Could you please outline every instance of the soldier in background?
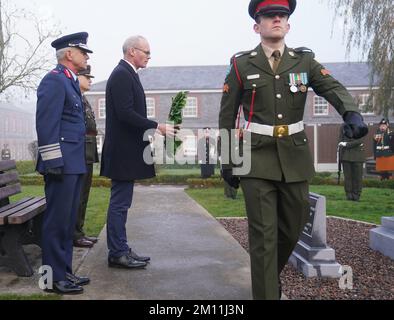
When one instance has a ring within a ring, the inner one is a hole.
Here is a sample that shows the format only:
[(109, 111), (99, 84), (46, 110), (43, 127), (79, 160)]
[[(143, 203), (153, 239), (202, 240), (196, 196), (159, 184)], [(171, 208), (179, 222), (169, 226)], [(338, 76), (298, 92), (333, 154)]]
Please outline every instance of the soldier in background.
[(359, 201), (362, 191), (363, 165), (365, 161), (365, 156), (364, 139), (351, 139), (345, 136), (344, 131), (344, 125), (341, 125), (340, 130), (338, 147), (339, 149), (339, 161), (341, 161), (343, 167), (344, 177), (344, 187), (347, 199), (351, 201)]
[(90, 90), (93, 76), (91, 74), (91, 66), (88, 64), (87, 69), (83, 70), (78, 73), (78, 78), (82, 96), (82, 100), (85, 111), (85, 123), (86, 127), (85, 144), (85, 156), (87, 173), (83, 177), (81, 193), (79, 206), (74, 234), (73, 243), (74, 247), (91, 247), (99, 240), (95, 237), (87, 237), (83, 229), (85, 220), (87, 206), (92, 182), (93, 170), (93, 164), (99, 162), (97, 147), (97, 130), (95, 118), (93, 110), (84, 93)]
[(7, 144), (4, 144), (4, 147), (1, 152), (1, 160), (10, 160), (11, 158), (11, 154), (10, 149), (9, 149)]
[(389, 128), (389, 121), (384, 118), (380, 121), (378, 130), (374, 136), (373, 145), (374, 153), (374, 157), (376, 161), (376, 169), (380, 174), (382, 180), (389, 180), (392, 175), (390, 171), (394, 171), (394, 152), (393, 148), (394, 138), (394, 133), (391, 132)]

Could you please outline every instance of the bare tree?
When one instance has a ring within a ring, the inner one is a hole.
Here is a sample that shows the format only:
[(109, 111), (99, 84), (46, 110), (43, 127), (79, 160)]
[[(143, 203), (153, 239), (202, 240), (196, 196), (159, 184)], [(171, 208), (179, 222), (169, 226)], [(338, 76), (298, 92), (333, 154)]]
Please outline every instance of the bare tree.
[[(393, 92), (394, 84), (394, 63), (393, 59), (394, 47), (394, 0), (330, 0), (334, 6), (337, 16), (343, 18), (345, 25), (344, 32), (347, 42), (347, 52), (349, 53), (354, 48), (361, 49), (363, 59), (367, 59), (372, 71), (370, 80), (371, 86), (371, 98), (374, 97), (377, 111), (384, 114), (387, 118), (390, 109), (394, 109), (394, 96)], [(372, 91), (374, 81), (378, 83), (380, 89)]]
[[(46, 45), (46, 41), (59, 35), (56, 26), (48, 26), (48, 22), (44, 21), (28, 10), (16, 7), (7, 0), (0, 0), (0, 95), (11, 88), (18, 88), (27, 91), (35, 89), (44, 71), (48, 70), (53, 62), (53, 54), (49, 53), (49, 49)], [(22, 25), (24, 28), (24, 33), (22, 30)]]

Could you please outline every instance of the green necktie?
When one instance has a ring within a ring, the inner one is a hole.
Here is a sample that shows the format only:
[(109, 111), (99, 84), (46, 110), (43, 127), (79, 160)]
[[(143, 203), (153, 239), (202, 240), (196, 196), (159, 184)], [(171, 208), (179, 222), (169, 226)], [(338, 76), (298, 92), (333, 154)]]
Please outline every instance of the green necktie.
[(272, 54), (272, 57), (274, 57), (274, 62), (272, 68), (274, 72), (276, 72), (279, 65), (280, 61), (281, 54), (279, 50), (275, 50)]

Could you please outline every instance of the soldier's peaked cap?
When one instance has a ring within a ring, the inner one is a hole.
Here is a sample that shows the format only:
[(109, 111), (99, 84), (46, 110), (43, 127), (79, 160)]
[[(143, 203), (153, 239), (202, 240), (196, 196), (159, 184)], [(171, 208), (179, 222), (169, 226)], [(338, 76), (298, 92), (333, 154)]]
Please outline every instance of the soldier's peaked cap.
[(79, 72), (78, 71), (78, 76), (84, 76), (90, 78), (94, 78), (93, 74), (92, 76), (91, 73), (91, 66), (89, 65), (87, 65), (87, 68)]
[(384, 118), (380, 121), (379, 125), (386, 124), (384, 125), (389, 125), (389, 123), (388, 119)]
[(249, 6), (249, 15), (255, 20), (257, 16), (262, 15), (278, 13), (279, 14), (286, 14), (290, 16), (294, 11), (296, 7), (296, 0), (251, 0)]
[(70, 47), (75, 47), (80, 49), (88, 53), (92, 53), (94, 52), (90, 50), (87, 45), (88, 33), (86, 32), (78, 32), (80, 33), (76, 33), (68, 35), (63, 36), (55, 40), (51, 43), (52, 47), (56, 49), (56, 51), (62, 49)]

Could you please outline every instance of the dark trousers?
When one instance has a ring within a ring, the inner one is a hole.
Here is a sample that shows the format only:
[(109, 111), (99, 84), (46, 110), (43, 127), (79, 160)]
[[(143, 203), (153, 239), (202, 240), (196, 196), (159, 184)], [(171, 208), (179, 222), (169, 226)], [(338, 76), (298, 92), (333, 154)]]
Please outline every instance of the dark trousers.
[(51, 266), (53, 271), (53, 281), (61, 281), (66, 279), (66, 272), (72, 273), (73, 236), (77, 211), (79, 204), (79, 200), (82, 181), (82, 175), (64, 175), (62, 181), (57, 181), (49, 176), (45, 176), (45, 185), (46, 209), (43, 217), (42, 232), (42, 264)]
[(275, 300), (279, 299), (279, 276), (295, 247), (309, 215), (309, 187), (308, 182), (290, 183), (272, 181), (268, 180), (248, 178), (241, 178), (241, 184), (244, 194), (247, 214), (248, 218), (252, 284), (253, 298), (259, 300)]
[(363, 162), (358, 162), (342, 161), (344, 176), (344, 187), (346, 195), (349, 200), (359, 200), (362, 190), (363, 166)]
[(75, 229), (74, 234), (74, 240), (80, 239), (85, 236), (84, 230), (83, 229), (85, 221), (86, 213), (87, 206), (91, 187), (92, 182), (93, 170), (93, 164), (86, 164), (87, 173), (83, 175), (83, 179), (82, 184), (80, 200), (76, 221)]
[(128, 211), (131, 206), (134, 186), (134, 181), (122, 181), (112, 180), (111, 195), (107, 218), (107, 244), (109, 251), (109, 257), (119, 257), (128, 253), (129, 247), (127, 242), (126, 225)]

